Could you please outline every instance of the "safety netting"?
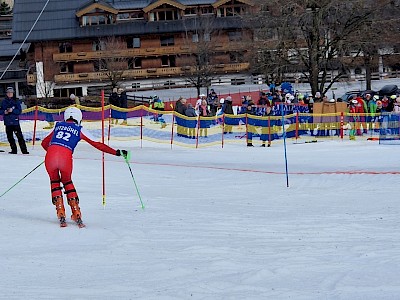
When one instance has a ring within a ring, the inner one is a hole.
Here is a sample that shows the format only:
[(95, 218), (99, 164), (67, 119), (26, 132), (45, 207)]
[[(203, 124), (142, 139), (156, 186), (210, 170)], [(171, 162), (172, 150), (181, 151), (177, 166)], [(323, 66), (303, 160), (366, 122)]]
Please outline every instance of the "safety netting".
[(377, 117), (376, 123), (380, 126), (375, 128), (376, 131), (379, 132), (379, 144), (389, 144), (400, 145), (400, 113), (383, 113)]
[[(247, 143), (263, 144), (281, 140), (284, 136), (299, 142), (310, 142), (318, 138), (342, 139), (348, 137), (361, 137), (373, 139), (378, 139), (382, 142), (399, 141), (399, 116), (394, 114), (352, 114), (344, 112), (324, 113), (325, 114), (310, 113), (300, 105), (276, 105), (268, 116), (246, 113), (240, 113), (233, 115), (221, 115), (206, 117), (189, 117), (181, 115), (173, 111), (158, 111), (143, 105), (126, 109), (108, 105), (103, 108), (78, 106), (82, 110), (83, 116), (82, 124), (95, 138), (102, 139), (102, 132), (106, 141), (141, 141), (146, 140), (155, 142), (194, 148), (237, 143), (249, 144)], [(43, 139), (52, 129), (55, 122), (62, 120), (65, 109), (49, 109), (38, 106), (25, 109), (20, 117), (22, 131), (27, 142), (35, 143)], [(7, 143), (4, 125), (0, 127), (0, 143)]]

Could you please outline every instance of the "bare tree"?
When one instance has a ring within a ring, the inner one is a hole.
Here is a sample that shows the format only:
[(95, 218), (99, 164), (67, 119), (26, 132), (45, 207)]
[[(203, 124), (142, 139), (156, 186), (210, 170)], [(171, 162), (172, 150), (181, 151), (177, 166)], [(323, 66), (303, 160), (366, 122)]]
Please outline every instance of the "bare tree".
[(123, 75), (124, 71), (128, 68), (128, 64), (129, 58), (128, 58), (122, 54), (122, 50), (127, 50), (126, 43), (123, 39), (113, 36), (98, 40), (98, 49), (104, 51), (104, 54), (102, 58), (94, 62), (95, 70), (99, 71), (104, 72), (110, 84), (111, 88), (118, 87), (119, 83), (123, 81)]
[(207, 87), (207, 93), (210, 86), (211, 86), (211, 82), (215, 77), (217, 70), (213, 57), (215, 50), (215, 40), (217, 31), (215, 30), (213, 22), (214, 17), (197, 16), (189, 21), (195, 26), (189, 26), (192, 28), (185, 27), (185, 47), (191, 50), (192, 54), (182, 59), (183, 65), (182, 70), (187, 81), (195, 87), (199, 96), (202, 87)]
[[(373, 55), (377, 52), (372, 45), (371, 40), (379, 44), (380, 37), (375, 34), (374, 38), (364, 33), (371, 32), (371, 26), (376, 26), (379, 20), (384, 19), (387, 13), (396, 8), (396, 1), (390, 0), (355, 0), (351, 1), (343, 0), (272, 0), (267, 3), (260, 1), (260, 10), (253, 22), (257, 26), (256, 37), (257, 55), (264, 59), (252, 60), (258, 63), (258, 70), (264, 70), (264, 74), (273, 74), (272, 78), (281, 76), (282, 73), (297, 72), (303, 76), (310, 85), (313, 95), (317, 90), (326, 93), (334, 83), (348, 75), (349, 67), (360, 63), (360, 58), (368, 59), (367, 50)], [(383, 25), (388, 23), (383, 22), (379, 28), (384, 31)]]

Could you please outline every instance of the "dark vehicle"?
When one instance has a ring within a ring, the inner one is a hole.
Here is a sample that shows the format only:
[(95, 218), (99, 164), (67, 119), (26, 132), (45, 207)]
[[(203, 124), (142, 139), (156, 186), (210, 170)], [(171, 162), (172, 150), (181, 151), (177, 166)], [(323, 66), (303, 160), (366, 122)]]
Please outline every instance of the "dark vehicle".
[(354, 98), (355, 98), (360, 95), (361, 91), (349, 91), (347, 92), (337, 99), (338, 102), (344, 102), (349, 103), (350, 100)]
[(377, 92), (373, 90), (365, 90), (361, 92), (360, 92), (359, 96), (360, 96), (364, 99), (366, 98), (364, 97), (368, 94), (372, 95), (370, 96), (372, 97), (377, 94)]
[(350, 100), (355, 98), (357, 97), (361, 97), (364, 99), (367, 94), (370, 94), (372, 98), (377, 92), (373, 90), (366, 90), (362, 91), (349, 91), (337, 99), (338, 102), (344, 102), (349, 103)]
[(393, 85), (386, 85), (382, 87), (379, 91), (379, 96), (386, 96), (397, 95), (399, 93), (399, 89), (397, 85), (391, 84)]

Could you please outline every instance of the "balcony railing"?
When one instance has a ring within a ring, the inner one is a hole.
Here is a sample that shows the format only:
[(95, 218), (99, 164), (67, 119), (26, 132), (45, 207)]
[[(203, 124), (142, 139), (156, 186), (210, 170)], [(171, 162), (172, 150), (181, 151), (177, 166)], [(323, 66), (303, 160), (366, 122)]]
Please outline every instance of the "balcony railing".
[[(195, 68), (193, 67), (186, 68), (182, 67), (171, 67), (169, 68), (155, 68), (147, 69), (127, 70), (123, 71), (122, 77), (124, 80), (141, 79), (153, 77), (161, 77), (180, 76), (191, 71), (195, 73)], [(93, 72), (73, 74), (69, 74), (55, 75), (53, 80), (57, 83), (85, 82), (102, 81), (108, 81), (107, 71), (102, 72)], [(215, 65), (214, 72), (217, 74), (232, 73), (244, 71), (248, 70), (249, 66), (249, 63), (240, 63), (236, 64), (225, 64)]]
[[(53, 60), (56, 62), (71, 62), (96, 60), (104, 58), (125, 57), (141, 57), (156, 56), (180, 54), (188, 54), (197, 53), (204, 50), (203, 48), (201, 51), (199, 47), (182, 45), (183, 46), (170, 46), (155, 48), (138, 48), (118, 50), (102, 51), (73, 52), (71, 53), (59, 53), (53, 54)], [(219, 52), (242, 51), (247, 49), (246, 46), (240, 43), (226, 43), (224, 44), (215, 44), (208, 50), (211, 52)]]

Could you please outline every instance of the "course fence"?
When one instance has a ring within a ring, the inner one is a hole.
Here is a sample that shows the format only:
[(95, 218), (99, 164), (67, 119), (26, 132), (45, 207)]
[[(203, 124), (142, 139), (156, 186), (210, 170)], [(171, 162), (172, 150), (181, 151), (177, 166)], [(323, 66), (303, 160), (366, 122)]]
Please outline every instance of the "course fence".
[[(314, 142), (318, 139), (339, 139), (364, 137), (373, 140), (398, 141), (400, 129), (400, 114), (353, 114), (342, 112), (326, 114), (313, 114), (301, 112), (301, 106), (295, 105), (281, 105), (273, 110), (273, 115), (264, 116), (242, 113), (209, 117), (187, 117), (172, 111), (160, 112), (142, 105), (134, 108), (124, 109), (108, 105), (105, 108), (105, 121), (104, 133), (106, 141), (141, 141), (145, 140), (173, 145), (196, 148), (210, 146), (218, 146), (223, 147), (227, 144), (246, 144), (251, 142), (256, 145), (280, 141), (285, 133), (287, 138), (300, 143)], [(60, 109), (49, 109), (38, 106), (24, 110), (21, 116), (21, 126), (25, 139), (35, 145), (41, 140), (52, 130), (54, 123), (63, 119), (63, 113), (66, 108)], [(95, 138), (102, 139), (102, 108), (78, 106), (83, 111), (83, 125)], [(0, 127), (0, 143), (7, 143), (4, 125)]]

